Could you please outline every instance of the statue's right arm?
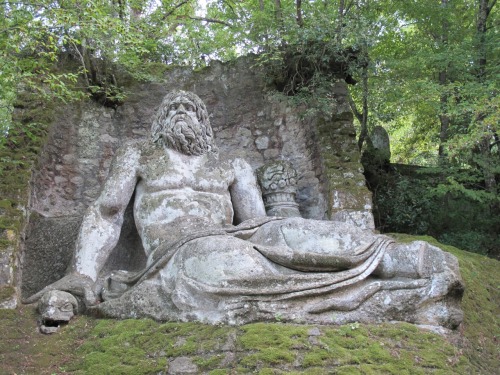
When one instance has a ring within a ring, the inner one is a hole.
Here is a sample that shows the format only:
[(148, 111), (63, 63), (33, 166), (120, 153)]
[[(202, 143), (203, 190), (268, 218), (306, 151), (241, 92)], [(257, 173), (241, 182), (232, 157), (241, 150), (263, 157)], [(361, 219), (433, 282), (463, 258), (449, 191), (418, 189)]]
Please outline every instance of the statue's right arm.
[(140, 147), (136, 144), (126, 144), (119, 149), (116, 154), (106, 181), (99, 197), (88, 209), (84, 216), (77, 240), (75, 254), (71, 267), (71, 272), (90, 277), (95, 282), (101, 269), (118, 241), (123, 221), (123, 214), (134, 191), (138, 178), (138, 171), (140, 156)]

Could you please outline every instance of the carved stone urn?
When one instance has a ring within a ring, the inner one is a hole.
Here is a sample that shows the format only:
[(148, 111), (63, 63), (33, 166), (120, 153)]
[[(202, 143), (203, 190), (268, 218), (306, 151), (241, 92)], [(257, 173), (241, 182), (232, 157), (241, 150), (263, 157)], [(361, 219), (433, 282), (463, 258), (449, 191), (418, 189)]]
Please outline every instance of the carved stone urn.
[(268, 216), (291, 217), (301, 217), (299, 210), (299, 206), (295, 199), (296, 196), (297, 172), (289, 162), (281, 160), (269, 162), (257, 170), (257, 178), (261, 188), (266, 211)]

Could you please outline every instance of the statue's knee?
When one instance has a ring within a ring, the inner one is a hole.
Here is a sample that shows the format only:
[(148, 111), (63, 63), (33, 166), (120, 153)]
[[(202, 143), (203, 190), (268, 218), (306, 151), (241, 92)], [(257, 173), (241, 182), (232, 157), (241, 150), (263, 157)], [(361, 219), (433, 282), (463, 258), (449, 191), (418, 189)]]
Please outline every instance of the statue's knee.
[(429, 278), (435, 274), (443, 271), (444, 267), (444, 254), (440, 249), (429, 244), (423, 241), (415, 241), (408, 244), (395, 244), (389, 247), (386, 251), (381, 262), (376, 270), (375, 274), (381, 277), (388, 278), (397, 277), (420, 278)]
[(213, 238), (213, 241), (197, 240), (185, 245), (181, 250), (181, 254), (175, 257), (174, 262), (176, 269), (181, 269), (183, 274), (192, 279), (208, 283), (213, 285), (217, 285), (225, 280), (237, 279), (246, 276), (250, 277), (263, 272), (262, 259), (262, 255), (254, 249), (252, 243), (236, 238), (228, 236), (218, 236)]

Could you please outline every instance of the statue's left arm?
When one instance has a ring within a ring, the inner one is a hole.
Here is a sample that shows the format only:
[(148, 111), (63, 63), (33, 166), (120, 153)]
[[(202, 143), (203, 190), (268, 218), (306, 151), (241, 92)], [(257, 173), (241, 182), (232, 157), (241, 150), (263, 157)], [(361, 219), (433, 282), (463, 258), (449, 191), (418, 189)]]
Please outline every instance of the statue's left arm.
[(99, 197), (88, 209), (83, 219), (76, 245), (76, 249), (71, 271), (89, 277), (95, 281), (108, 256), (118, 241), (123, 220), (123, 214), (134, 191), (138, 179), (137, 174), (140, 152), (136, 145), (126, 144), (118, 150), (107, 179)]
[(22, 302), (27, 303), (34, 303), (50, 290), (65, 291), (82, 298), (87, 307), (96, 304), (98, 300), (94, 290), (95, 284), (98, 274), (118, 240), (123, 220), (123, 213), (134, 191), (137, 181), (137, 173), (140, 151), (133, 144), (126, 144), (118, 150), (111, 169), (100, 196), (88, 209), (84, 217), (76, 243), (75, 254), (67, 275), (54, 283), (47, 286), (37, 293)]
[(235, 159), (232, 163), (234, 174), (234, 182), (229, 186), (234, 212), (234, 221), (236, 225), (248, 219), (266, 216), (266, 213), (263, 202), (261, 192), (257, 184), (255, 175), (250, 165), (242, 159)]

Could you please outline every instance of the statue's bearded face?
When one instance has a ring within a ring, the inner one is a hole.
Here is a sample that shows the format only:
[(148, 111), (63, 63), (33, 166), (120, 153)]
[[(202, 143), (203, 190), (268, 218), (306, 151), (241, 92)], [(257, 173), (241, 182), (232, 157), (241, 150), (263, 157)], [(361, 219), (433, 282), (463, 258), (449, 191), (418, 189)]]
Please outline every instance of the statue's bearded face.
[[(216, 148), (214, 144), (212, 130), (208, 121), (208, 116), (201, 100), (192, 93), (179, 92), (168, 95), (164, 100), (152, 128), (154, 141), (159, 141), (168, 147), (188, 155), (200, 155), (209, 152), (216, 152)], [(203, 107), (200, 109), (200, 102)]]
[(165, 127), (162, 136), (167, 138), (170, 144), (176, 147), (181, 146), (187, 146), (194, 143), (199, 143), (201, 140), (201, 129), (199, 121), (197, 117), (195, 105), (188, 98), (181, 96), (177, 96), (170, 104), (167, 110), (167, 116), (165, 120)]

